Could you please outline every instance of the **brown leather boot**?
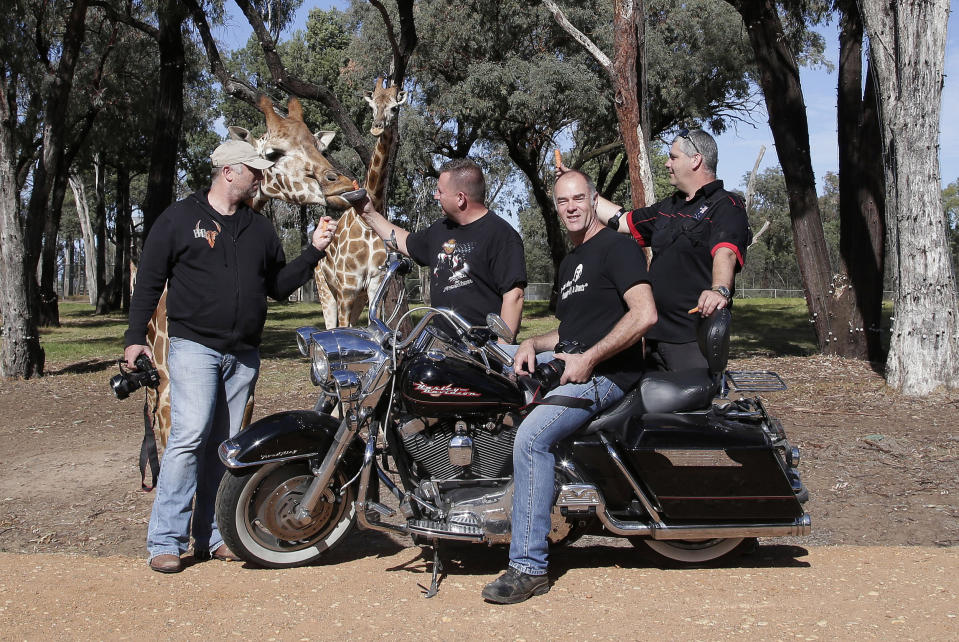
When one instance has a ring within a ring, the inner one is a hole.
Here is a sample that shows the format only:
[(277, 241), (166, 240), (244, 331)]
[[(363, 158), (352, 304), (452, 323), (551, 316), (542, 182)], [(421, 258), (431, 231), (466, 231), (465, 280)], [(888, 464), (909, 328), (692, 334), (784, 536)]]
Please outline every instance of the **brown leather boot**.
[(152, 570), (163, 573), (176, 573), (181, 571), (183, 567), (181, 558), (177, 555), (169, 554), (162, 554), (154, 557), (149, 560), (149, 565)]

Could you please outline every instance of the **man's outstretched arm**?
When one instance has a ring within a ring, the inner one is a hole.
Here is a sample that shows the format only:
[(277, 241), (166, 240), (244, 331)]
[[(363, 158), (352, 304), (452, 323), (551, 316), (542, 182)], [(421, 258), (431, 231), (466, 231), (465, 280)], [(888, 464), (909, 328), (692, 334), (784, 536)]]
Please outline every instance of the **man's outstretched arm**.
[(398, 226), (391, 223), (380, 213), (373, 209), (371, 202), (367, 198), (362, 204), (362, 209), (359, 208), (361, 204), (357, 204), (356, 207), (364, 221), (371, 226), (375, 233), (390, 247), (394, 245), (404, 255), (409, 256), (409, 251), (406, 242), (409, 235), (408, 231)]

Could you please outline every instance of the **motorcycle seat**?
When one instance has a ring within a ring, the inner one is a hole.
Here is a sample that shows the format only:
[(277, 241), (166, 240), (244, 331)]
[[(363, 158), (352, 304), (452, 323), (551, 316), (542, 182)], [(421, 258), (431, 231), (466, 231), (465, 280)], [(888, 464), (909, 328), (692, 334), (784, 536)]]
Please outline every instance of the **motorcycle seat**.
[(650, 413), (671, 413), (706, 409), (721, 390), (729, 349), (731, 314), (729, 308), (724, 308), (701, 320), (697, 329), (698, 344), (707, 362), (707, 368), (663, 372), (659, 371), (646, 373), (637, 385), (626, 394), (622, 400), (600, 413), (581, 430), (581, 434), (594, 434), (601, 431), (617, 435), (624, 430), (629, 418)]

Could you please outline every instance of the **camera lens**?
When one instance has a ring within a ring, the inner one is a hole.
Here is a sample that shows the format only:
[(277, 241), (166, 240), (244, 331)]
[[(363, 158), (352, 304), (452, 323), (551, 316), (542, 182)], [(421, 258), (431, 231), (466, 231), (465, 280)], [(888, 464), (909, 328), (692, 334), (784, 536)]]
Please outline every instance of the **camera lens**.
[(118, 374), (110, 379), (109, 383), (117, 399), (122, 400), (127, 398), (132, 391), (128, 381), (124, 374)]

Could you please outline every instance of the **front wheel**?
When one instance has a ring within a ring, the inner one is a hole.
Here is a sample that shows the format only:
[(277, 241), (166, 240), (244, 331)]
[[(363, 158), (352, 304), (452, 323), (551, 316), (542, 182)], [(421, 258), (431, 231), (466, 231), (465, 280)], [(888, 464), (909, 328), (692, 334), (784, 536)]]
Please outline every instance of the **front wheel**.
[(306, 460), (265, 465), (256, 469), (228, 470), (221, 482), (217, 495), (216, 510), (219, 529), (229, 549), (246, 561), (268, 568), (287, 568), (309, 564), (342, 541), (349, 532), (355, 520), (355, 491), (352, 486), (340, 491), (347, 478), (341, 469), (336, 471), (329, 487), (325, 489), (309, 521), (303, 524), (294, 519), (295, 511), (314, 477)]
[(687, 566), (704, 564), (717, 561), (723, 558), (731, 558), (743, 552), (755, 540), (742, 537), (738, 538), (717, 538), (698, 540), (656, 540), (644, 538), (631, 538), (632, 543), (638, 547), (646, 549), (658, 561), (670, 564)]

